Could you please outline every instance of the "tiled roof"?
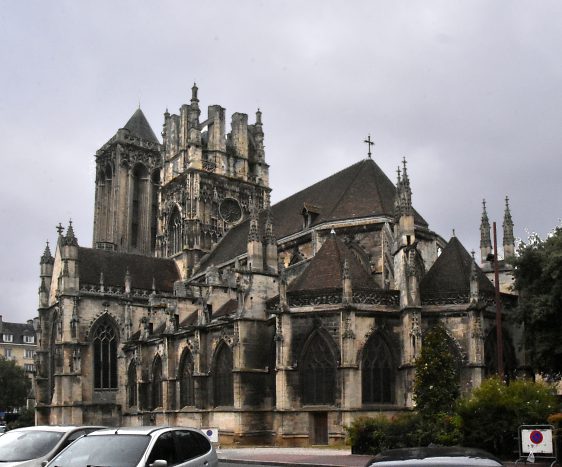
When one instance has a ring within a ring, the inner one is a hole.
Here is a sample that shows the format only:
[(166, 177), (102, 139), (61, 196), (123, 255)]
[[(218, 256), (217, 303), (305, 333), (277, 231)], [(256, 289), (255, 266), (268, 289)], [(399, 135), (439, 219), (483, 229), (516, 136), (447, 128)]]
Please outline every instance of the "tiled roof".
[(299, 277), (292, 282), (288, 289), (289, 292), (300, 291), (308, 291), (326, 289), (342, 289), (344, 262), (347, 260), (352, 287), (367, 288), (377, 288), (373, 279), (348, 247), (333, 233), (326, 240), (318, 252), (311, 260), (308, 266)]
[(160, 144), (155, 134), (149, 124), (143, 112), (139, 107), (125, 125), (124, 128), (129, 130), (132, 134), (145, 140)]
[(99, 284), (102, 271), (105, 286), (113, 286), (124, 287), (126, 273), (129, 272), (131, 279), (131, 287), (135, 289), (151, 290), (154, 282), (156, 292), (172, 292), (174, 281), (181, 279), (174, 260), (124, 253), (110, 252), (103, 250), (79, 247), (79, 271), (81, 283), (90, 284)]
[[(458, 293), (466, 294), (470, 292), (470, 282), (471, 268), (474, 261), (472, 257), (456, 237), (452, 237), (440, 255), (420, 283), (420, 291), (422, 296), (434, 293)], [(478, 266), (475, 264), (476, 271), (478, 282), (480, 292), (494, 292), (494, 286)]]
[[(274, 235), (279, 239), (301, 231), (303, 227), (303, 207), (315, 214), (311, 226), (327, 222), (376, 216), (394, 217), (395, 186), (372, 159), (365, 159), (279, 202), (271, 207), (273, 221)], [(249, 221), (246, 220), (229, 231), (208, 257), (202, 261), (202, 269), (212, 264), (220, 264), (246, 252), (249, 227)], [(427, 227), (427, 222), (414, 210), (415, 225)], [(262, 211), (258, 225), (263, 228), (265, 215)]]

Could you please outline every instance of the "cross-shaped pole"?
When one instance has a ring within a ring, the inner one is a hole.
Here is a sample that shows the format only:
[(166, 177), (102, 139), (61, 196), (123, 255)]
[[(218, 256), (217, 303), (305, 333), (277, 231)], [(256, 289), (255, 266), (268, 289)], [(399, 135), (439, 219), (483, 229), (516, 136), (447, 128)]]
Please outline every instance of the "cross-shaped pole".
[(372, 147), (375, 143), (372, 141), (371, 140), (370, 134), (369, 134), (367, 139), (363, 141), (368, 144), (368, 156), (370, 160), (372, 154), (371, 151), (371, 145)]
[(59, 235), (61, 235), (64, 230), (64, 228), (60, 222), (59, 223), (57, 227), (56, 225), (56, 229)]

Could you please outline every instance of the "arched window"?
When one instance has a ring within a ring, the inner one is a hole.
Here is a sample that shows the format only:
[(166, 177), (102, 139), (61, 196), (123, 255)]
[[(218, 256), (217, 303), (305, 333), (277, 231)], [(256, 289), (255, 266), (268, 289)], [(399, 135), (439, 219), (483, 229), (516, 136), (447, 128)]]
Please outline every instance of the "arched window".
[(137, 372), (136, 365), (134, 361), (132, 361), (129, 367), (128, 373), (127, 384), (127, 390), (128, 406), (132, 407), (137, 405)]
[(92, 333), (93, 352), (94, 384), (94, 389), (117, 389), (117, 356), (118, 336), (115, 328), (109, 319), (101, 319), (95, 326)]
[(147, 189), (148, 173), (146, 167), (143, 165), (137, 165), (133, 171), (133, 182), (131, 214), (131, 246), (135, 248), (140, 245), (142, 236), (141, 221), (141, 217), (144, 211), (148, 208), (147, 203)]
[(163, 382), (162, 379), (162, 361), (160, 356), (156, 356), (153, 363), (152, 376), (152, 398), (151, 409), (153, 410), (159, 407), (163, 407), (162, 386)]
[(179, 371), (180, 395), (180, 407), (191, 406), (195, 405), (194, 402), (194, 388), (193, 371), (194, 365), (192, 355), (190, 351), (186, 349), (183, 354), (180, 362)]
[(182, 247), (182, 239), (181, 216), (179, 210), (176, 205), (173, 210), (170, 219), (168, 228), (169, 238), (169, 256), (181, 251)]
[(160, 178), (160, 171), (158, 170), (153, 173), (151, 179), (152, 186), (151, 213), (151, 229), (150, 236), (151, 246), (151, 251), (155, 251), (157, 231), (158, 207), (158, 201)]
[(395, 384), (395, 367), (390, 349), (384, 339), (378, 334), (373, 334), (367, 342), (363, 351), (362, 360), (362, 400), (363, 404), (381, 403), (392, 403), (394, 400)]
[(310, 405), (332, 405), (335, 403), (336, 389), (336, 361), (331, 348), (325, 338), (317, 332), (310, 340), (303, 353), (304, 356), (300, 365), (301, 389), (301, 395), (303, 404)]
[(215, 359), (213, 383), (214, 387), (214, 406), (233, 406), (233, 376), (232, 372), (233, 368), (233, 357), (231, 349), (226, 345), (224, 344), (220, 346)]

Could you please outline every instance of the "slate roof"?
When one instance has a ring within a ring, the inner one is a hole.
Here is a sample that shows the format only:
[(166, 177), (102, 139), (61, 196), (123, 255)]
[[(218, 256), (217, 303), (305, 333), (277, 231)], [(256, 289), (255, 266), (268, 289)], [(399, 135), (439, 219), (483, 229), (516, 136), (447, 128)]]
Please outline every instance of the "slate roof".
[(131, 277), (131, 287), (137, 289), (151, 290), (154, 280), (156, 291), (173, 293), (173, 283), (181, 277), (174, 260), (124, 253), (111, 252), (97, 249), (79, 247), (79, 271), (81, 283), (90, 284), (100, 284), (100, 275), (103, 271), (104, 286), (113, 286), (124, 287), (127, 269)]
[(347, 259), (350, 277), (352, 282), (352, 287), (377, 289), (373, 279), (349, 248), (333, 233), (326, 240), (318, 252), (311, 260), (308, 266), (299, 277), (292, 282), (288, 288), (288, 292), (297, 291), (308, 291), (326, 289), (342, 289), (344, 261)]
[(4, 342), (4, 334), (8, 335), (12, 335), (13, 340), (8, 343), (15, 344), (24, 344), (23, 337), (24, 335), (29, 336), (35, 336), (35, 331), (32, 324), (26, 323), (16, 323), (1, 321), (0, 324), (0, 342)]
[[(394, 206), (396, 187), (372, 159), (366, 159), (352, 165), (333, 175), (279, 202), (271, 207), (275, 238), (282, 238), (301, 231), (303, 227), (302, 210), (306, 208), (316, 213), (311, 226), (326, 222), (350, 219), (357, 219), (374, 216), (394, 217)], [(220, 264), (246, 252), (249, 227), (248, 219), (227, 232), (223, 239), (201, 264), (203, 270), (211, 264)], [(414, 210), (415, 225), (427, 227), (427, 222)], [(264, 225), (265, 213), (261, 213), (259, 223), (261, 229)]]
[[(472, 257), (456, 237), (452, 237), (442, 252), (433, 265), (420, 282), (420, 291), (422, 296), (434, 294), (446, 294), (453, 293), (466, 294), (470, 293), (470, 284), (471, 266), (474, 261)], [(480, 292), (489, 292), (494, 293), (494, 286), (478, 266), (475, 264), (478, 283)]]
[(129, 130), (132, 134), (142, 139), (156, 143), (160, 144), (155, 134), (149, 124), (143, 112), (139, 107), (134, 113), (125, 125), (124, 128)]

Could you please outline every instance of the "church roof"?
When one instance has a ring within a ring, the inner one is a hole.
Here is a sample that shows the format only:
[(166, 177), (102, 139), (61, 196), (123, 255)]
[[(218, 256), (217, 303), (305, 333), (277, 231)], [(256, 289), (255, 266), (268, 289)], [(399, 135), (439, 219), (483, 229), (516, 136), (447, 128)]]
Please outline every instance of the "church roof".
[(308, 266), (299, 277), (290, 284), (288, 291), (308, 291), (332, 288), (337, 289), (342, 287), (344, 263), (346, 259), (352, 286), (352, 287), (367, 288), (377, 288), (372, 278), (352, 252), (335, 234), (330, 234), (316, 255), (312, 258)]
[(127, 270), (131, 278), (131, 288), (149, 290), (154, 286), (157, 292), (173, 292), (173, 283), (181, 278), (174, 260), (124, 253), (110, 252), (103, 250), (79, 247), (79, 262), (80, 282), (86, 284), (99, 284), (101, 273), (103, 273), (104, 286), (111, 286), (124, 287)]
[(157, 138), (140, 107), (139, 107), (134, 113), (125, 125), (124, 128), (129, 130), (132, 134), (142, 139), (153, 142), (159, 144), (159, 142)]
[[(452, 237), (440, 255), (427, 273), (420, 282), (420, 291), (423, 296), (437, 293), (439, 294), (458, 293), (466, 294), (470, 292), (470, 282), (471, 268), (474, 261), (472, 257), (456, 237)], [(494, 286), (478, 266), (474, 263), (480, 292), (494, 292)]]
[[(271, 210), (273, 219), (274, 234), (279, 239), (301, 231), (303, 227), (303, 208), (313, 213), (312, 226), (328, 222), (377, 216), (394, 217), (394, 206), (396, 187), (372, 159), (365, 159), (348, 167), (337, 173), (312, 185), (272, 206)], [(247, 220), (228, 231), (224, 238), (202, 263), (202, 267), (213, 264), (220, 264), (246, 252), (249, 226), (249, 221)], [(427, 222), (414, 210), (415, 224), (427, 227)], [(259, 225), (263, 226), (265, 214), (261, 213)]]

